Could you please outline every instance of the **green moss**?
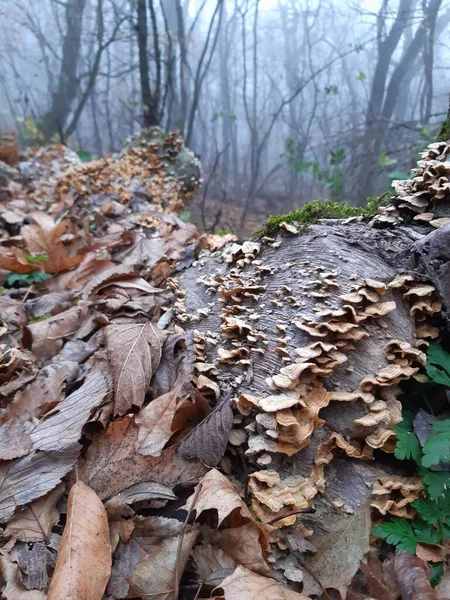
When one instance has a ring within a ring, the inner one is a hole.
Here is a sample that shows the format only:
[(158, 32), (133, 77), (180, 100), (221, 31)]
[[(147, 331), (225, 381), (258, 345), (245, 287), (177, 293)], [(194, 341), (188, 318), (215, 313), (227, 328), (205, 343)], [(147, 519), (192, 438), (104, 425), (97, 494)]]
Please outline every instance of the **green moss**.
[(346, 218), (358, 216), (362, 216), (368, 218), (372, 217), (377, 213), (378, 207), (388, 204), (390, 198), (386, 194), (379, 198), (369, 198), (366, 207), (357, 207), (351, 206), (344, 202), (340, 203), (327, 200), (322, 201), (316, 200), (306, 204), (300, 208), (283, 215), (270, 216), (259, 235), (273, 237), (279, 232), (279, 226), (282, 222), (291, 223), (302, 229), (311, 224), (318, 223), (321, 219), (332, 218)]
[(450, 138), (450, 115), (449, 115), (446, 120), (442, 123), (439, 134), (437, 140), (439, 142), (441, 141), (445, 142), (449, 140)]

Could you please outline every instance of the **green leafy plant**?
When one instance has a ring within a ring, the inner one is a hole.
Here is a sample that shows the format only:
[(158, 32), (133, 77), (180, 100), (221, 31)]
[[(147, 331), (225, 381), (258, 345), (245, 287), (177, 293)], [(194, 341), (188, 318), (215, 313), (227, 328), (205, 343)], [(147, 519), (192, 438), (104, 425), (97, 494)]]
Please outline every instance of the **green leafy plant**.
[[(402, 422), (394, 427), (397, 437), (395, 455), (398, 460), (413, 460), (416, 464), (416, 471), (423, 479), (425, 491), (424, 497), (412, 502), (411, 507), (415, 509), (417, 516), (411, 521), (398, 518), (382, 523), (373, 529), (373, 533), (398, 549), (414, 553), (418, 543), (444, 544), (446, 539), (450, 538), (450, 471), (432, 470), (437, 464), (450, 463), (450, 419), (439, 420), (433, 424), (430, 433), (422, 446), (414, 430), (414, 414), (405, 409)], [(437, 344), (429, 344), (425, 370), (429, 380), (425, 389), (431, 389), (437, 385), (450, 388), (450, 354)], [(433, 565), (432, 585), (437, 585), (443, 572), (443, 563)]]
[(17, 284), (19, 287), (28, 286), (37, 283), (39, 283), (47, 279), (51, 278), (51, 275), (44, 273), (40, 271), (32, 271), (25, 274), (14, 273), (10, 273), (7, 277), (5, 283), (5, 287), (12, 287)]

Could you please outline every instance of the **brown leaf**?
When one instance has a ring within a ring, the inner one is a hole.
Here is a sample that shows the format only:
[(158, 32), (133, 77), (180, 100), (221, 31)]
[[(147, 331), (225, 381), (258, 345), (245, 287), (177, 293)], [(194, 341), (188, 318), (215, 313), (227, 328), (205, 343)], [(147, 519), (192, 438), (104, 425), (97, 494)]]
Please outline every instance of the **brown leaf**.
[(196, 570), (200, 579), (204, 584), (215, 587), (219, 586), (224, 579), (233, 573), (237, 565), (233, 559), (220, 548), (211, 544), (203, 544), (195, 546), (192, 555), (195, 561)]
[(28, 418), (30, 419), (39, 417), (41, 407), (52, 403), (57, 403), (62, 399), (64, 383), (68, 373), (68, 366), (50, 365), (41, 370), (35, 380), (22, 390), (17, 393), (13, 401), (6, 408), (0, 419), (1, 424), (14, 417)]
[(198, 461), (188, 461), (177, 455), (175, 448), (170, 448), (162, 452), (160, 457), (145, 457), (136, 453), (135, 447), (137, 442), (138, 428), (133, 417), (126, 417), (110, 424), (104, 434), (95, 436), (87, 452), (86, 461), (79, 466), (80, 477), (94, 489), (102, 499), (108, 498), (137, 483), (152, 481), (159, 482), (171, 487), (183, 481), (196, 481), (207, 469)]
[(8, 460), (26, 455), (31, 450), (31, 444), (30, 433), (33, 428), (32, 424), (26, 421), (22, 422), (17, 418), (7, 421), (4, 425), (0, 426), (0, 460)]
[(438, 600), (450, 600), (450, 571), (447, 570), (443, 575), (438, 585), (436, 586), (435, 590), (437, 594)]
[(233, 413), (229, 399), (225, 397), (215, 408), (210, 414), (189, 433), (180, 445), (180, 453), (187, 458), (198, 458), (205, 464), (209, 466), (216, 466), (220, 461), (225, 453), (229, 434), (233, 424)]
[(398, 600), (399, 596), (399, 592), (393, 567), (393, 557), (392, 555), (382, 563), (376, 555), (370, 554), (366, 557), (366, 562), (361, 561), (360, 568), (362, 574), (362, 578), (356, 574), (347, 593), (349, 600), (366, 600), (369, 596), (377, 600)]
[(23, 251), (17, 248), (13, 247), (8, 248), (0, 247), (0, 269), (3, 269), (7, 271), (11, 271), (22, 274), (28, 273), (36, 269), (36, 265), (29, 263), (23, 255)]
[(149, 405), (139, 412), (136, 418), (136, 423), (139, 427), (138, 442), (135, 450), (140, 454), (147, 456), (160, 456), (163, 448), (172, 435), (172, 424), (177, 404), (177, 397), (182, 385), (177, 385), (174, 389), (151, 401)]
[(394, 557), (394, 568), (401, 595), (402, 600), (438, 600), (438, 596), (429, 583), (429, 579), (431, 572), (429, 565), (421, 559), (406, 552), (397, 552)]
[(47, 261), (42, 264), (44, 268), (45, 272), (53, 274), (73, 268), (81, 262), (83, 258), (81, 255), (71, 256), (67, 253), (66, 247), (60, 239), (70, 227), (69, 221), (62, 221), (51, 226), (49, 222), (44, 223), (42, 219), (38, 219), (34, 214), (34, 223), (30, 225), (26, 225), (21, 228), (21, 234), (24, 239), (29, 252), (47, 256)]
[(218, 514), (218, 526), (233, 510), (238, 509), (241, 516), (246, 520), (252, 521), (253, 520), (247, 507), (241, 498), (238, 492), (230, 480), (216, 469), (212, 469), (203, 476), (194, 492), (188, 499), (184, 508), (189, 512), (193, 510), (198, 518), (203, 511), (214, 509)]
[(136, 568), (129, 577), (130, 589), (133, 595), (148, 598), (152, 600), (177, 600), (178, 596), (176, 591), (192, 548), (196, 540), (198, 532), (188, 526), (184, 532), (181, 543), (181, 549), (178, 557), (178, 548), (181, 540), (179, 535), (166, 538), (157, 546), (151, 546), (147, 554), (138, 564)]
[(250, 523), (237, 527), (219, 530), (210, 532), (210, 540), (213, 545), (218, 547), (229, 556), (231, 557), (236, 565), (240, 565), (254, 572), (264, 576), (272, 576), (272, 570), (265, 559), (260, 539), (260, 533), (253, 523)]
[(77, 306), (56, 315), (45, 320), (30, 324), (26, 329), (32, 334), (32, 351), (40, 360), (44, 361), (50, 358), (59, 352), (63, 345), (63, 338), (68, 337), (78, 332), (81, 326), (88, 319), (89, 304), (81, 301)]
[(20, 572), (18, 564), (13, 562), (9, 556), (0, 555), (0, 572), (6, 585), (2, 590), (2, 597), (6, 600), (46, 600), (46, 594), (41, 591), (35, 590), (27, 590), (23, 584), (20, 577)]
[(48, 572), (54, 568), (56, 561), (56, 553), (54, 552), (42, 542), (38, 542), (31, 545), (24, 543), (20, 543), (15, 546), (12, 552), (13, 559), (17, 561), (21, 571), (21, 580), (25, 587), (30, 590), (38, 590), (47, 591), (49, 580)]
[(139, 324), (114, 324), (106, 326), (106, 338), (108, 355), (113, 373), (115, 394), (115, 415), (122, 415), (129, 411), (132, 406), (142, 407), (152, 377), (158, 366), (161, 356), (161, 344), (165, 335), (150, 322), (143, 325)]
[(306, 596), (302, 595), (287, 589), (283, 587), (273, 579), (258, 575), (248, 570), (241, 566), (238, 566), (232, 575), (227, 577), (220, 586), (224, 591), (225, 600), (311, 600)]
[(131, 511), (131, 515), (128, 506), (135, 503), (153, 499), (164, 500), (176, 500), (177, 496), (173, 493), (172, 489), (160, 483), (152, 482), (144, 482), (135, 484), (127, 488), (107, 501), (105, 506), (109, 517), (118, 515), (122, 516), (132, 516), (134, 511)]
[(31, 433), (31, 438), (34, 450), (56, 451), (64, 448), (75, 442), (80, 438), (82, 429), (88, 420), (94, 408), (103, 403), (110, 390), (110, 380), (107, 373), (100, 371), (94, 371), (86, 380), (82, 386), (63, 400), (38, 423)]
[(28, 322), (28, 319), (23, 302), (9, 297), (3, 293), (0, 297), (0, 314), (2, 315), (2, 319), (10, 323), (15, 324), (19, 326), (26, 326)]
[(178, 540), (184, 525), (179, 520), (160, 517), (136, 517), (133, 521), (134, 527), (132, 534), (128, 541), (119, 543), (116, 551), (114, 555), (114, 561), (110, 580), (108, 584), (107, 593), (117, 598), (125, 598), (130, 596), (130, 577), (138, 565), (148, 554), (154, 548), (160, 545), (164, 539), (169, 539), (174, 538)]
[(12, 537), (20, 541), (27, 542), (35, 542), (43, 540), (48, 540), (53, 527), (57, 524), (60, 518), (60, 514), (56, 507), (58, 501), (64, 493), (64, 485), (61, 484), (49, 493), (31, 503), (27, 508), (13, 516), (9, 522), (4, 532), (6, 538)]
[(108, 522), (105, 508), (100, 500), (93, 490), (80, 481), (73, 486), (69, 494), (67, 510), (67, 520), (61, 541), (56, 567), (51, 581), (47, 600), (61, 600), (68, 598), (91, 600), (102, 599), (111, 571), (111, 551)]
[[(331, 588), (339, 591), (342, 597), (345, 597), (346, 590), (369, 548), (369, 537), (371, 524), (370, 509), (368, 502), (355, 509), (352, 515), (337, 512), (334, 507), (324, 501), (316, 507), (317, 512), (309, 519), (306, 526), (320, 532), (311, 539), (318, 550), (314, 555), (304, 557), (305, 565), (319, 578), (320, 582), (325, 589)], [(307, 594), (319, 594), (321, 590), (317, 582), (304, 570), (304, 586), (303, 591)], [(326, 523), (325, 532), (322, 524)]]
[(0, 465), (0, 522), (6, 522), (18, 506), (23, 506), (42, 496), (59, 484), (61, 480), (72, 468), (78, 456), (80, 449), (80, 444), (74, 444), (61, 451), (52, 453), (36, 452), (25, 457), (8, 462)]
[(160, 364), (152, 380), (151, 385), (153, 396), (157, 397), (167, 393), (173, 389), (178, 382), (184, 381), (188, 382), (193, 370), (193, 366), (195, 359), (195, 353), (193, 343), (193, 336), (191, 332), (185, 332), (182, 334), (170, 334), (164, 342)]
[(74, 296), (72, 292), (51, 292), (53, 293), (44, 294), (26, 302), (27, 313), (34, 318), (45, 316), (55, 315), (67, 309), (71, 308)]

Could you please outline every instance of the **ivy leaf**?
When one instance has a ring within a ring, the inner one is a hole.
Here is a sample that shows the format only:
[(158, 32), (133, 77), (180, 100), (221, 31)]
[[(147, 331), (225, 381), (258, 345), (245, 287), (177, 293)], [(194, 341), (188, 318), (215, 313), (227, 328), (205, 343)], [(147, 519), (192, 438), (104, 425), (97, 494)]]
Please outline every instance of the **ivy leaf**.
[(397, 435), (397, 442), (394, 454), (400, 460), (413, 459), (417, 464), (421, 465), (422, 456), (422, 452), (419, 441), (413, 430), (413, 414), (409, 411), (404, 411), (402, 422), (395, 426), (394, 429)]
[(429, 467), (443, 462), (445, 463), (450, 462), (450, 419), (435, 423), (432, 429), (432, 433), (427, 440), (423, 448), (422, 466)]
[(383, 539), (388, 543), (396, 546), (397, 550), (404, 551), (414, 554), (418, 540), (409, 522), (403, 519), (396, 518), (391, 521), (380, 524), (372, 530), (375, 535)]
[(427, 353), (427, 364), (425, 368), (428, 376), (433, 382), (449, 387), (450, 387), (450, 354), (437, 344), (430, 343)]
[(428, 495), (431, 499), (436, 500), (442, 495), (449, 486), (450, 480), (450, 474), (446, 472), (428, 472), (423, 476), (423, 480), (427, 490)]

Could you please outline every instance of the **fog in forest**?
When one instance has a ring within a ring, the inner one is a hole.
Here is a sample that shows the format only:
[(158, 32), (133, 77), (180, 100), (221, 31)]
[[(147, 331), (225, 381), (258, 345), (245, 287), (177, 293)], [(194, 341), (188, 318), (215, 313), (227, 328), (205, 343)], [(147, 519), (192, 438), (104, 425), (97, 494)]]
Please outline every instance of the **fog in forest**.
[(450, 0), (0, 0), (0, 133), (16, 131), (21, 148), (52, 142), (67, 144), (84, 159), (119, 151), (127, 137), (144, 127), (159, 126), (163, 132), (180, 130), (188, 146), (201, 158), (205, 181), (188, 215), (206, 229), (252, 231), (270, 214), (286, 212), (315, 198), (345, 201), (362, 207), (370, 196), (378, 196), (389, 190), (392, 179), (406, 178), (420, 151), (435, 138), (448, 109), (450, 54)]

